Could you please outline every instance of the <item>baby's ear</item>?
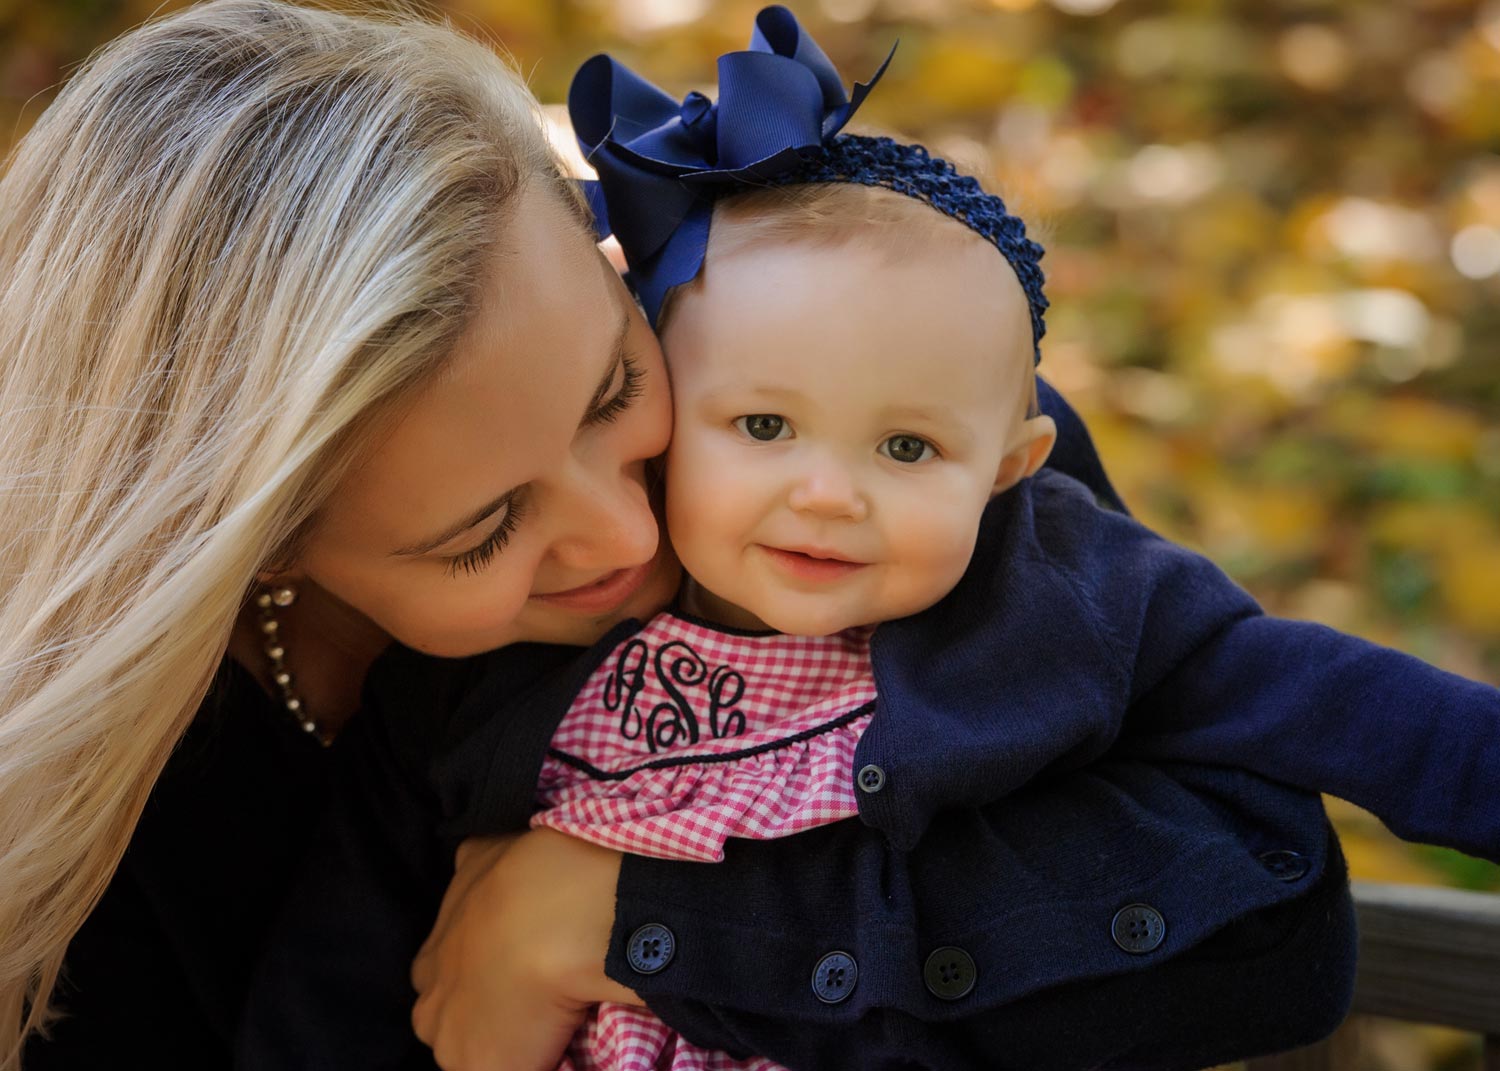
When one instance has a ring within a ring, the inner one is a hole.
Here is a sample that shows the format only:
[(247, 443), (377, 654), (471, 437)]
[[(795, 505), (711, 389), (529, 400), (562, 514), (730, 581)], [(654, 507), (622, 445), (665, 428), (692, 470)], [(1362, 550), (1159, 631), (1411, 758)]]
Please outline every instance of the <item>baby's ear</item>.
[(1003, 493), (1024, 479), (1033, 475), (1044, 465), (1056, 442), (1057, 432), (1053, 419), (1045, 414), (1026, 418), (1013, 437), (1012, 445), (1001, 461), (992, 491), (994, 495)]

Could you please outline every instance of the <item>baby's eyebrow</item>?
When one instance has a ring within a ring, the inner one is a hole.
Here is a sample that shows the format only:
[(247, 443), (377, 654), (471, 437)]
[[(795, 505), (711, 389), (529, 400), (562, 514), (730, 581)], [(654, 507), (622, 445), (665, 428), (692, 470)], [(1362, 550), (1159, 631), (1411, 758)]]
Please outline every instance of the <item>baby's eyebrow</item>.
[(897, 420), (910, 420), (935, 424), (954, 425), (962, 425), (963, 421), (956, 413), (944, 406), (922, 406), (905, 405), (886, 408), (883, 412), (884, 417)]
[(932, 432), (938, 435), (943, 446), (950, 450), (966, 451), (973, 443), (973, 434), (969, 422), (949, 407), (940, 405), (903, 405), (890, 407), (881, 412), (881, 420), (897, 426), (909, 424), (914, 432)]
[(696, 397), (695, 404), (710, 407), (727, 405), (737, 407), (746, 406), (764, 406), (753, 411), (760, 412), (770, 412), (782, 406), (793, 407), (804, 401), (805, 397), (801, 392), (782, 387), (751, 383), (722, 385), (702, 390)]

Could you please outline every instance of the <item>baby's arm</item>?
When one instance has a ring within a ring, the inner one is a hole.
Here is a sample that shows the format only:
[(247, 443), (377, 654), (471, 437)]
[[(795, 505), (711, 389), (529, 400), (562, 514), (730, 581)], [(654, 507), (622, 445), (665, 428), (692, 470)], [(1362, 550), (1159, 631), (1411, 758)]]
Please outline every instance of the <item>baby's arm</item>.
[(1239, 620), (1190, 655), (1136, 702), (1127, 720), (1124, 750), (1152, 759), (1183, 758), (1240, 765), (1294, 785), (1335, 795), (1370, 810), (1404, 839), (1443, 845), (1500, 863), (1500, 690), (1434, 668), (1418, 659), (1311, 623), (1261, 617)]
[[(1118, 747), (1126, 755), (1238, 766), (1309, 790), (1337, 795), (1373, 812), (1404, 838), (1447, 846), (1500, 862), (1500, 690), (1435, 668), (1417, 658), (1315, 624), (1266, 616), (1257, 611), (1228, 613), (1206, 634), (1181, 625), (1196, 619), (1200, 606), (1232, 602), (1239, 589), (1208, 560), (1159, 539), (1122, 517), (1103, 518), (1129, 563), (1148, 559), (1152, 565), (1137, 613), (1118, 613), (1106, 621), (1133, 647), (1128, 711)], [(1117, 590), (1144, 575), (1128, 568), (1101, 573)]]

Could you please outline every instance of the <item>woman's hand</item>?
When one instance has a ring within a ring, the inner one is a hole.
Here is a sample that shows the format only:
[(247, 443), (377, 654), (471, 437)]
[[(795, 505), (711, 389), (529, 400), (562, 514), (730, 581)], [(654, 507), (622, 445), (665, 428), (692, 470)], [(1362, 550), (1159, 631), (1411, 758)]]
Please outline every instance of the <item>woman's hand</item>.
[(603, 1001), (641, 1004), (636, 994), (605, 977), (603, 965), (613, 921), (621, 854), (550, 830), (539, 830), (519, 835), (469, 839), (457, 850), (455, 875), (445, 895), (436, 924), (412, 965), (412, 982), (419, 996), (411, 1014), (415, 1032), (433, 1051), (438, 1065), (447, 1071), (553, 1071), (590, 1005)]

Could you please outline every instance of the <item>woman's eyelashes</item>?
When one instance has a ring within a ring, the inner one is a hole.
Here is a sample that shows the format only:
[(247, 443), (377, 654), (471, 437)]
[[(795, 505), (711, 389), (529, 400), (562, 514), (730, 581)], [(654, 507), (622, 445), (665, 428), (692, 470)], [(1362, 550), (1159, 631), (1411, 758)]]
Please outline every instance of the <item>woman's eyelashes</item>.
[(493, 532), (482, 542), (470, 550), (446, 559), (446, 572), (451, 577), (456, 577), (459, 573), (472, 574), (482, 570), (489, 565), (497, 552), (505, 546), (520, 520), (523, 512), (523, 502), (516, 493), (507, 501), (505, 514)]
[(629, 408), (634, 401), (643, 394), (645, 372), (631, 356), (625, 355), (622, 359), (623, 378), (619, 389), (610, 397), (596, 406), (584, 419), (587, 424), (610, 423)]

